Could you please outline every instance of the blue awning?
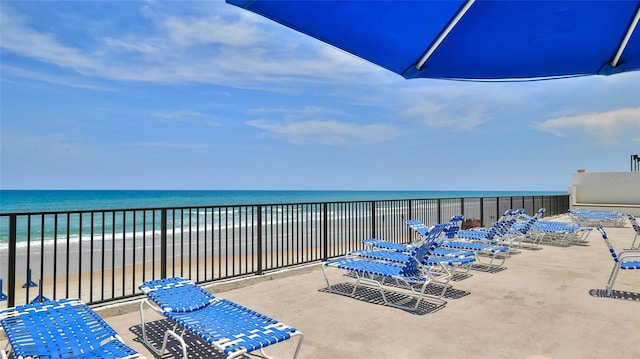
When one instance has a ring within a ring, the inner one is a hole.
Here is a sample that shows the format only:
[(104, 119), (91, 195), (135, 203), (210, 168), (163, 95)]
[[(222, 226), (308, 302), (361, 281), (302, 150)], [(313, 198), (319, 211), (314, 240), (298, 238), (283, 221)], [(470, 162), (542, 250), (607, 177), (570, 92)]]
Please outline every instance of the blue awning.
[(391, 1), (256, 1), (226, 0), (231, 4), (239, 6), (353, 54), (407, 78), (433, 78), (471, 80), (527, 80), (615, 73), (640, 69), (640, 31), (637, 26), (640, 15), (640, 0), (618, 1)]

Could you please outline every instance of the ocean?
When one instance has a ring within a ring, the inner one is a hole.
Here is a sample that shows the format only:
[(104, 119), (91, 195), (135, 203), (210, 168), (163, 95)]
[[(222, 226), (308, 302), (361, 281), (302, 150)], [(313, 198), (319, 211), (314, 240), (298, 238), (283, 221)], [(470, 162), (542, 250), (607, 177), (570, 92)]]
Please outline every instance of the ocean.
[[(0, 249), (7, 247), (10, 235), (8, 213), (18, 213), (16, 231), (18, 243), (50, 243), (56, 239), (76, 241), (100, 238), (109, 239), (125, 239), (157, 234), (162, 225), (159, 211), (149, 209), (172, 208), (166, 224), (179, 234), (183, 231), (199, 230), (198, 222), (206, 223), (206, 231), (217, 231), (220, 227), (227, 228), (253, 227), (255, 221), (253, 205), (274, 204), (264, 208), (265, 220), (278, 222), (295, 220), (282, 217), (287, 209), (276, 205), (287, 204), (300, 204), (301, 212), (309, 215), (318, 214), (322, 208), (315, 203), (387, 200), (447, 198), (557, 195), (567, 194), (560, 192), (476, 191), (320, 191), (204, 190), (21, 190), (1, 190), (0, 195)], [(333, 212), (334, 217), (341, 218), (347, 214)]]
[(351, 191), (329, 190), (301, 190), (297, 191), (285, 190), (0, 190), (0, 213), (64, 211), (144, 208), (169, 208), (211, 206), (268, 204), (332, 202), (347, 201), (441, 198), (548, 195), (564, 195), (567, 191)]
[[(0, 263), (7, 263), (10, 249), (10, 238), (16, 237), (18, 281), (25, 280), (28, 267), (38, 274), (40, 278), (55, 276), (56, 270), (71, 273), (92, 271), (97, 267), (90, 267), (93, 259), (103, 270), (120, 266), (140, 265), (146, 261), (153, 262), (161, 252), (161, 238), (165, 236), (171, 262), (185, 260), (183, 256), (198, 258), (233, 255), (245, 252), (246, 256), (255, 250), (258, 236), (258, 223), (261, 223), (262, 251), (272, 251), (282, 258), (283, 250), (306, 254), (318, 245), (319, 233), (326, 230), (332, 237), (332, 246), (345, 246), (348, 240), (365, 232), (362, 226), (374, 224), (381, 231), (385, 226), (385, 221), (396, 221), (395, 216), (403, 216), (392, 209), (396, 204), (384, 201), (414, 199), (563, 195), (564, 192), (471, 191), (214, 191), (100, 190), (1, 190), (0, 195)], [(424, 213), (438, 209), (425, 202), (414, 205), (415, 210)], [(376, 206), (375, 221), (369, 221), (373, 208), (365, 201), (382, 201)], [(8, 266), (0, 266), (0, 279), (8, 276)], [(328, 220), (323, 230), (322, 223), (323, 218)]]

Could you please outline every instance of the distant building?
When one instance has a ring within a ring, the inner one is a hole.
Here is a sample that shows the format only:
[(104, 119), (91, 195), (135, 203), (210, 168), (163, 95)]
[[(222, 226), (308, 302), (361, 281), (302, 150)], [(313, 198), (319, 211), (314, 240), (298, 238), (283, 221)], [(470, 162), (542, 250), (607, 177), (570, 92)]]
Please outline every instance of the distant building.
[(640, 216), (640, 171), (620, 172), (598, 172), (590, 173), (580, 169), (579, 171), (573, 174), (572, 186), (569, 187), (570, 203), (570, 208), (600, 209), (620, 211), (626, 213), (631, 213), (636, 216)]

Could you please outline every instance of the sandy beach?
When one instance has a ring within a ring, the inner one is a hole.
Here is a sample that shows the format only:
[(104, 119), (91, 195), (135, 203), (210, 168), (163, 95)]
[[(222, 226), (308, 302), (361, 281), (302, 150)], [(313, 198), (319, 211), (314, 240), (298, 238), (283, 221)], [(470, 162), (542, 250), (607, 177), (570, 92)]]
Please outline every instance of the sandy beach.
[[(156, 233), (151, 237), (144, 237), (139, 234), (130, 233), (117, 239), (99, 237), (92, 239), (89, 235), (81, 241), (62, 238), (44, 241), (34, 240), (28, 246), (24, 242), (17, 245), (17, 264), (15, 290), (17, 305), (30, 302), (42, 291), (42, 295), (47, 298), (77, 297), (87, 302), (98, 302), (137, 294), (137, 285), (144, 280), (160, 277), (161, 270), (160, 253), (160, 234)], [(320, 260), (324, 254), (324, 249), (320, 247), (321, 239), (315, 228), (287, 228), (278, 228), (280, 233), (263, 233), (262, 250), (262, 262), (258, 264), (257, 240), (251, 231), (219, 231), (212, 229), (181, 233), (169, 233), (167, 243), (167, 276), (179, 275), (190, 277), (197, 281), (211, 281), (247, 275), (256, 272), (260, 268), (264, 271)], [(328, 256), (336, 256), (354, 248), (349, 241), (350, 232), (346, 223), (331, 230), (336, 239), (330, 241), (326, 249)], [(8, 248), (3, 246), (0, 250), (0, 263), (8, 263)], [(42, 281), (43, 286), (22, 288), (28, 281), (28, 268), (31, 268), (31, 281), (38, 284)], [(0, 268), (0, 278), (7, 278), (8, 266)], [(0, 308), (5, 308), (8, 302), (0, 302)], [(3, 290), (7, 291), (8, 283), (5, 279)]]

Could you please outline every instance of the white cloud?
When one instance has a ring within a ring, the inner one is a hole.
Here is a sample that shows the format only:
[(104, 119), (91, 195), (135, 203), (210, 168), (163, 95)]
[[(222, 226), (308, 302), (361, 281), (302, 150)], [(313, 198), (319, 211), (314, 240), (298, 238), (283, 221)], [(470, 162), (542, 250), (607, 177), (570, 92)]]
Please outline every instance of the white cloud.
[(403, 114), (407, 117), (412, 118), (429, 127), (438, 128), (452, 127), (466, 130), (470, 130), (480, 125), (488, 120), (488, 116), (485, 112), (482, 106), (477, 106), (468, 104), (464, 105), (455, 105), (455, 102), (450, 100), (444, 101), (435, 101), (424, 98), (415, 100), (407, 107), (404, 109)]
[(584, 133), (588, 134), (594, 139), (604, 142), (632, 140), (638, 140), (637, 134), (640, 133), (640, 107), (631, 107), (596, 113), (589, 113), (571, 116), (558, 117), (531, 124), (534, 129), (552, 134), (558, 137), (566, 137)]
[(203, 149), (207, 149), (211, 147), (209, 144), (199, 143), (191, 143), (169, 142), (136, 142), (134, 143), (130, 143), (130, 146), (137, 147), (155, 148), (168, 149), (197, 149), (195, 150)]
[[(279, 138), (295, 144), (316, 144), (336, 146), (353, 146), (390, 141), (394, 139), (400, 134), (395, 126), (379, 123), (356, 123), (360, 118), (355, 118), (348, 113), (334, 108), (327, 108), (319, 106), (304, 106), (302, 107), (264, 107), (247, 109), (247, 113), (253, 116), (258, 116), (263, 118), (245, 122), (247, 125), (258, 128), (266, 132), (268, 136)], [(278, 120), (270, 120), (264, 119), (265, 115)]]
[(246, 121), (248, 125), (256, 127), (263, 130), (276, 137), (285, 139), (292, 143), (299, 144), (312, 143), (326, 145), (350, 146), (383, 142), (390, 141), (398, 135), (397, 129), (391, 126), (382, 124), (356, 124), (333, 121), (321, 120), (309, 120), (294, 122), (284, 122), (280, 123), (261, 120)]
[(220, 16), (212, 16), (203, 18), (189, 17), (169, 17), (162, 20), (163, 30), (168, 36), (172, 44), (177, 44), (183, 47), (207, 44), (222, 44), (234, 46), (249, 46), (253, 44), (259, 36), (259, 29), (255, 26), (246, 24), (240, 28), (237, 23)]
[(175, 111), (171, 112), (157, 112), (152, 114), (152, 116), (165, 120), (191, 124), (211, 126), (212, 127), (216, 127), (221, 126), (219, 122), (211, 119), (209, 114), (190, 111)]
[(79, 78), (76, 76), (61, 75), (52, 73), (44, 73), (31, 70), (27, 68), (23, 68), (9, 65), (3, 65), (0, 70), (3, 72), (3, 81), (14, 81), (10, 78), (18, 78), (27, 79), (75, 88), (92, 90), (107, 91), (116, 91), (113, 89), (92, 83), (92, 81), (84, 78)]
[[(146, 3), (138, 10), (152, 26), (146, 26), (143, 30), (123, 29), (83, 43), (65, 42), (66, 38), (55, 31), (59, 28), (52, 22), (51, 33), (41, 32), (31, 25), (26, 17), (19, 16), (8, 6), (4, 6), (1, 15), (3, 39), (1, 45), (6, 51), (88, 76), (125, 81), (139, 81), (161, 83), (208, 83), (243, 88), (285, 91), (302, 83), (314, 86), (334, 82), (356, 81), (354, 75), (365, 73), (381, 73), (381, 69), (315, 40), (238, 8), (219, 2), (207, 2), (205, 6), (198, 2), (185, 5), (195, 7), (189, 15), (176, 16), (161, 3)], [(86, 21), (89, 28), (95, 19), (77, 16), (76, 21)]]
[(1, 47), (19, 55), (32, 58), (41, 61), (66, 67), (78, 68), (85, 69), (94, 67), (94, 60), (89, 56), (78, 49), (65, 46), (57, 41), (53, 35), (38, 32), (30, 28), (23, 23), (23, 18), (12, 14), (3, 6), (3, 10), (0, 14), (0, 23), (2, 30), (2, 40), (0, 44)]

